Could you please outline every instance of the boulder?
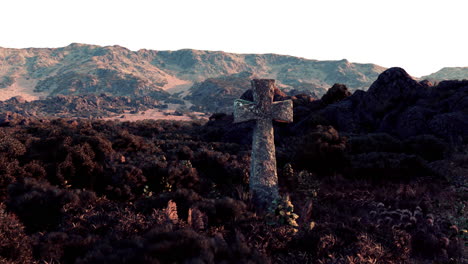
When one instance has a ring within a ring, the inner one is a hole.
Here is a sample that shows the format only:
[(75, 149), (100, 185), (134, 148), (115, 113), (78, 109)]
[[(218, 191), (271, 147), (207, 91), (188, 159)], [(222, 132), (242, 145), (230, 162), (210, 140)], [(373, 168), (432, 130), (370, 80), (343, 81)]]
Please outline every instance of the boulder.
[(326, 105), (338, 102), (350, 96), (351, 96), (351, 92), (348, 89), (346, 85), (342, 84), (334, 84), (326, 93), (321, 99), (321, 102)]

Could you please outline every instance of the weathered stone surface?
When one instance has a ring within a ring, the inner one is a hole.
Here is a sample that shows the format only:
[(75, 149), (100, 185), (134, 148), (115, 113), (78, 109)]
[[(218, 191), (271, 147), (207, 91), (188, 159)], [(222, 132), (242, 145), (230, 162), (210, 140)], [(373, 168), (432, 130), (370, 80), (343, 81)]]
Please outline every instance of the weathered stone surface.
[(234, 103), (234, 123), (252, 120), (256, 121), (253, 133), (252, 151), (251, 160), (250, 187), (254, 201), (259, 208), (266, 208), (270, 202), (278, 197), (278, 180), (276, 170), (276, 159), (274, 141), (274, 136), (272, 120), (277, 120), (283, 122), (293, 122), (293, 104), (291, 100), (277, 102), (273, 102), (275, 87), (274, 80), (268, 79), (254, 79), (252, 82), (252, 89), (254, 102), (243, 100), (236, 100)]

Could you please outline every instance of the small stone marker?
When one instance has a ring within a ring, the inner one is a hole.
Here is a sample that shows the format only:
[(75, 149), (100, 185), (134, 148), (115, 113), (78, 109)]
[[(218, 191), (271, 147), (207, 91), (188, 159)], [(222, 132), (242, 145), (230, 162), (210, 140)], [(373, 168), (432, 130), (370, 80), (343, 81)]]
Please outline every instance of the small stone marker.
[(256, 124), (253, 131), (253, 138), (251, 160), (250, 183), (250, 189), (254, 203), (259, 207), (265, 209), (275, 199), (279, 197), (278, 188), (278, 181), (276, 169), (276, 161), (274, 141), (273, 120), (281, 122), (293, 122), (293, 104), (292, 100), (273, 102), (275, 88), (274, 79), (255, 79), (251, 81), (252, 86), (254, 102), (239, 99), (234, 101), (234, 123), (237, 123), (252, 120), (256, 120)]

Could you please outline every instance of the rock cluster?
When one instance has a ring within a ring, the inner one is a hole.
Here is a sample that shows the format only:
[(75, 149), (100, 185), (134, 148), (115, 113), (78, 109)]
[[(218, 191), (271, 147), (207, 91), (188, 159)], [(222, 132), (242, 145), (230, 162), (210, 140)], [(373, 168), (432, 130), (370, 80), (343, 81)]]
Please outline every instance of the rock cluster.
[(413, 80), (402, 68), (391, 68), (382, 73), (372, 85), (367, 92), (357, 90), (352, 96), (337, 103), (329, 105), (318, 112), (328, 120), (340, 131), (345, 132), (386, 132), (402, 138), (424, 134), (432, 134), (450, 141), (466, 141), (468, 137), (468, 81), (444, 81), (435, 86), (426, 85)]

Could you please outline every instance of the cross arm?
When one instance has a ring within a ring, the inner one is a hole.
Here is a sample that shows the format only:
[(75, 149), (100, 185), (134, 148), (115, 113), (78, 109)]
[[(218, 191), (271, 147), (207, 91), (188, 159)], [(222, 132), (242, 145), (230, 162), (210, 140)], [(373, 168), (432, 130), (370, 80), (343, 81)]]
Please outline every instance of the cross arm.
[(273, 102), (270, 113), (259, 113), (259, 109), (257, 105), (253, 102), (240, 99), (236, 99), (234, 103), (234, 123), (244, 122), (246, 121), (258, 119), (262, 117), (269, 117), (274, 120), (280, 122), (284, 122), (288, 123), (293, 122), (293, 104), (292, 100), (289, 100)]
[(257, 119), (259, 116), (256, 104), (250, 101), (239, 99), (238, 99), (234, 101), (234, 123), (244, 122), (250, 120)]
[(281, 101), (273, 102), (271, 110), (272, 119), (278, 122), (282, 122), (289, 123), (293, 122), (293, 101), (291, 100), (284, 100), (286, 101)]

